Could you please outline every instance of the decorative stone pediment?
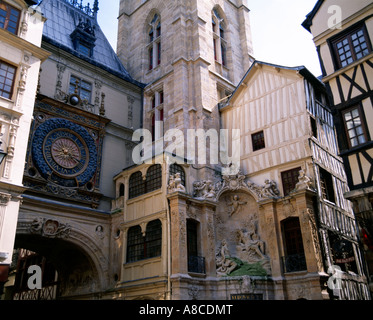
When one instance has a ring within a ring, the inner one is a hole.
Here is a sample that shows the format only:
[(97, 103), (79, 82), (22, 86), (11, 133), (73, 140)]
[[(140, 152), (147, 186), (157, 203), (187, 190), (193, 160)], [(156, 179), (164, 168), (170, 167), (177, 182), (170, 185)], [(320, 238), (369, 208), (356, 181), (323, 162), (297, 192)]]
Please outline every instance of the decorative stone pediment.
[(193, 182), (194, 191), (193, 196), (198, 199), (209, 200), (217, 201), (223, 193), (228, 191), (232, 192), (237, 191), (245, 191), (253, 195), (257, 201), (273, 198), (278, 198), (280, 194), (275, 181), (267, 179), (265, 180), (265, 184), (261, 186), (251, 182), (246, 182), (246, 176), (240, 171), (235, 175), (227, 175), (223, 176), (221, 181), (214, 183), (210, 180), (198, 181)]

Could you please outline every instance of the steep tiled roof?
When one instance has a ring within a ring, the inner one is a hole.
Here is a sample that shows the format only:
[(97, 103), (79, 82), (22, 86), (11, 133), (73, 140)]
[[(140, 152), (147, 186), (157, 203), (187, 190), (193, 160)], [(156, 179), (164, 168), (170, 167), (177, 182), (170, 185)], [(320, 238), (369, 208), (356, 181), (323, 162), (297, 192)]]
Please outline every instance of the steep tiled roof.
[[(136, 84), (141, 85), (133, 79), (124, 67), (98, 24), (95, 15), (87, 11), (83, 8), (79, 8), (78, 1), (74, 1), (64, 0), (42, 0), (38, 6), (40, 10), (47, 20), (44, 27), (43, 34), (43, 40), (86, 61), (103, 69), (123, 79)], [(90, 57), (80, 53), (74, 49), (73, 41), (70, 36), (77, 27), (80, 22), (87, 22), (88, 20), (94, 31), (94, 35), (96, 39), (92, 55)]]

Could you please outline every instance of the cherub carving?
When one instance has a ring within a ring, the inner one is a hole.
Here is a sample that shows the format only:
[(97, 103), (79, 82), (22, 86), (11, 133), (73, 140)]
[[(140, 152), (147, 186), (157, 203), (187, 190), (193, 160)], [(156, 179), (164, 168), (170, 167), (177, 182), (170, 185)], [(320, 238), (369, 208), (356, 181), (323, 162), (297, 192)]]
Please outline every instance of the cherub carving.
[(239, 197), (238, 195), (234, 195), (232, 198), (232, 201), (227, 205), (231, 206), (229, 213), (230, 218), (234, 213), (236, 213), (238, 211), (240, 206), (243, 205), (247, 204), (247, 202), (245, 201), (240, 201)]

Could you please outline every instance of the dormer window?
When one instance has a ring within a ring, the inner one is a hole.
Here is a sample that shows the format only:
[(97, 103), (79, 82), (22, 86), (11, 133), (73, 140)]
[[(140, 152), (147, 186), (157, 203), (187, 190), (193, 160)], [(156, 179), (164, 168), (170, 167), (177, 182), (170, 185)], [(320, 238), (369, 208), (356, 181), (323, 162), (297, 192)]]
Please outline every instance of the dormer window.
[(19, 10), (0, 0), (0, 28), (4, 29), (14, 34), (17, 34), (20, 16), (20, 10)]
[(93, 50), (95, 46), (96, 37), (95, 36), (95, 28), (91, 24), (90, 20), (88, 19), (84, 22), (80, 19), (78, 24), (76, 28), (70, 36), (73, 42), (74, 48), (79, 53), (88, 57), (93, 57)]

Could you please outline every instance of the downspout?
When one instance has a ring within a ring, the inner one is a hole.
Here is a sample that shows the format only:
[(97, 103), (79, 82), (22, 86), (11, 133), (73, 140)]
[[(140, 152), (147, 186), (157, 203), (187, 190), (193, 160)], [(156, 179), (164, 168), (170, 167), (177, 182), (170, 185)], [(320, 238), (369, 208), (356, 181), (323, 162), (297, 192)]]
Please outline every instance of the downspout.
[(166, 300), (171, 300), (171, 295), (172, 297), (171, 290), (171, 241), (171, 220), (169, 204), (169, 201), (166, 197), (167, 206), (166, 204), (167, 218), (167, 238), (168, 236), (167, 243), (167, 287)]
[[(166, 300), (171, 300), (171, 295), (172, 297), (171, 290), (171, 225), (170, 206), (169, 201), (167, 197), (167, 187), (165, 189), (165, 199), (164, 204), (166, 208), (167, 220), (167, 285)], [(165, 169), (166, 175), (166, 181), (165, 185), (166, 187), (168, 185), (169, 167), (166, 162), (166, 171)]]

